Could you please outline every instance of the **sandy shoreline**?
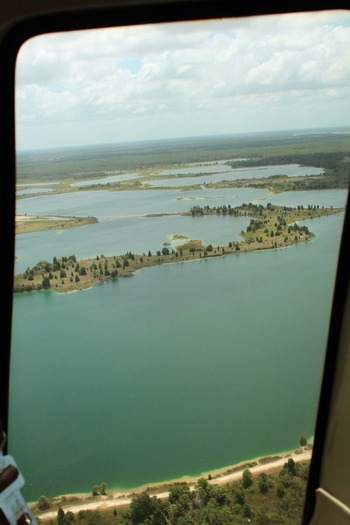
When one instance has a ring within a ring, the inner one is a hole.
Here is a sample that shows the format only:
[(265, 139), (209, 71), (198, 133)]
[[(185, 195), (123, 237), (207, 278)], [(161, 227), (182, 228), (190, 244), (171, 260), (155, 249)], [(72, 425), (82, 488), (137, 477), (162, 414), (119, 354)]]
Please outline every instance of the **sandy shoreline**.
[[(130, 504), (134, 496), (147, 489), (155, 496), (159, 498), (165, 498), (169, 496), (169, 491), (164, 489), (176, 483), (187, 482), (192, 490), (198, 479), (205, 476), (187, 477), (172, 481), (156, 484), (152, 484), (132, 490), (125, 490), (113, 491), (104, 496), (96, 496), (94, 497), (90, 494), (79, 494), (56, 497), (54, 503), (61, 507), (65, 512), (70, 511), (74, 513), (84, 510), (106, 510), (126, 506)], [(222, 485), (241, 479), (243, 471), (248, 468), (255, 476), (262, 472), (267, 472), (278, 468), (282, 468), (286, 461), (291, 457), (295, 462), (310, 461), (312, 454), (312, 449), (308, 447), (305, 449), (300, 449), (290, 452), (283, 453), (273, 456), (263, 457), (243, 462), (231, 467), (227, 467), (213, 472), (212, 478), (208, 483)], [(57, 508), (54, 510), (35, 513), (43, 521), (57, 517)], [(67, 499), (75, 499), (68, 504)]]

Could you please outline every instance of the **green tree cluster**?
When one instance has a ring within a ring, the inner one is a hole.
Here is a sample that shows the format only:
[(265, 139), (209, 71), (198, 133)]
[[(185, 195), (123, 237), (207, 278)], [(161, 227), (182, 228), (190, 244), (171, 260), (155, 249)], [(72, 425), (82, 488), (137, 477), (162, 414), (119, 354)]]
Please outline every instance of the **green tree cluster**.
[(92, 495), (94, 496), (101, 495), (105, 495), (107, 494), (106, 490), (107, 488), (107, 484), (104, 482), (99, 485), (94, 485), (94, 487), (92, 489)]
[[(95, 511), (88, 510), (80, 511), (75, 515), (60, 508), (57, 515), (57, 525), (73, 525), (73, 523), (81, 525), (242, 525), (250, 522), (256, 525), (274, 524), (283, 525), (294, 525), (301, 522), (308, 474), (309, 463), (297, 463), (290, 457), (280, 472), (262, 473), (254, 477), (249, 469), (244, 470), (239, 481), (223, 485), (215, 484), (215, 480), (199, 479), (193, 488), (183, 481), (172, 485), (167, 498), (158, 498), (144, 491), (134, 496), (128, 509)], [(93, 494), (98, 495), (106, 493), (106, 483), (93, 486)], [(44, 495), (40, 500), (46, 505), (47, 499)]]

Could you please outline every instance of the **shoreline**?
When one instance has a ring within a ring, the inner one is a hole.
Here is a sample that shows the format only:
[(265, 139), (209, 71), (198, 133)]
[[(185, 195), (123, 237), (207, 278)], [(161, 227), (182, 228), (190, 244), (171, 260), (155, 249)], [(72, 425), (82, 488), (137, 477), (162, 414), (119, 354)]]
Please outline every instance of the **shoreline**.
[(191, 491), (199, 479), (206, 478), (210, 484), (217, 485), (224, 485), (241, 479), (244, 470), (249, 469), (254, 477), (262, 472), (266, 472), (278, 469), (283, 467), (286, 461), (291, 458), (296, 462), (310, 461), (312, 456), (312, 444), (306, 445), (308, 446), (288, 451), (266, 456), (262, 456), (252, 459), (243, 461), (233, 465), (217, 469), (210, 472), (204, 472), (197, 476), (183, 476), (179, 478), (162, 482), (155, 482), (131, 489), (113, 489), (105, 495), (92, 496), (92, 493), (77, 493), (61, 495), (50, 499), (55, 508), (54, 510), (38, 511), (36, 507), (36, 502), (28, 502), (36, 516), (43, 521), (49, 520), (56, 517), (58, 508), (62, 508), (65, 512), (70, 511), (76, 513), (83, 510), (98, 510), (103, 511), (115, 508), (129, 506), (133, 497), (145, 491), (151, 495), (161, 499), (168, 497), (170, 488), (175, 485), (180, 484), (186, 484), (190, 486)]
[[(202, 240), (188, 239), (180, 234), (173, 234), (173, 238), (183, 239), (184, 243), (176, 246), (170, 244), (152, 253), (135, 254), (130, 252), (123, 254), (108, 256), (103, 255), (78, 261), (75, 255), (58, 258), (54, 256), (54, 262), (40, 261), (33, 268), (29, 268), (22, 274), (14, 275), (14, 294), (38, 291), (55, 291), (61, 293), (89, 289), (93, 286), (111, 280), (133, 276), (136, 271), (142, 268), (172, 263), (186, 262), (190, 260), (206, 260), (229, 255), (283, 248), (303, 242), (309, 242), (315, 235), (306, 227), (297, 225), (302, 222), (343, 212), (345, 208), (301, 209), (269, 205), (265, 207), (251, 204), (233, 208), (222, 207), (210, 209), (209, 207), (201, 208), (197, 206), (182, 215), (197, 217), (205, 215), (217, 216), (226, 214), (251, 218), (246, 230), (240, 233), (241, 241), (233, 240), (222, 246), (204, 245)], [(88, 220), (95, 222), (96, 218), (88, 218)]]

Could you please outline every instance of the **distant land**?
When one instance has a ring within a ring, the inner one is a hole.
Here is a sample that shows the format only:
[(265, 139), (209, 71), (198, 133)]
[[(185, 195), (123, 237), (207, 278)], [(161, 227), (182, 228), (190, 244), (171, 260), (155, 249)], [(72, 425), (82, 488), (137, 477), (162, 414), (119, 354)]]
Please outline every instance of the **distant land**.
[[(165, 170), (206, 162), (225, 162), (229, 167), (244, 168), (262, 166), (290, 164), (319, 167), (325, 171), (320, 175), (299, 177), (286, 177), (283, 173), (278, 177), (244, 180), (223, 181), (209, 184), (209, 188), (245, 187), (266, 188), (274, 192), (339, 188), (349, 188), (350, 130), (346, 129), (323, 130), (304, 130), (269, 133), (213, 136), (209, 137), (195, 137), (142, 142), (124, 143), (21, 152), (17, 152), (17, 172), (18, 198), (26, 198), (33, 195), (25, 192), (35, 185), (40, 188), (40, 195), (81, 191), (102, 190), (124, 191), (157, 189), (156, 185), (147, 185), (148, 180), (154, 182), (163, 178), (161, 173)], [(113, 175), (129, 174), (136, 171), (137, 177), (129, 179), (96, 184), (96, 180)], [(185, 177), (178, 177), (179, 185), (168, 189), (190, 189), (181, 184)], [(196, 185), (192, 189), (202, 189), (203, 181), (201, 175)], [(79, 187), (74, 185), (83, 181), (84, 185)]]

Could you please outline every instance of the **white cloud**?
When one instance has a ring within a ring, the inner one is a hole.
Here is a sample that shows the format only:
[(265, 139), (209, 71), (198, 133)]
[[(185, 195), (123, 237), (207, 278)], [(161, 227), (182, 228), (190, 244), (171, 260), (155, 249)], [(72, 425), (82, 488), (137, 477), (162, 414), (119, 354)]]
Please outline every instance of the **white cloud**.
[(229, 20), (116, 28), (40, 36), (25, 44), (19, 54), (17, 72), (17, 133), (19, 148), (61, 145), (72, 143), (95, 143), (108, 141), (232, 132), (342, 125), (349, 124), (350, 94), (350, 16), (343, 12), (318, 13)]

